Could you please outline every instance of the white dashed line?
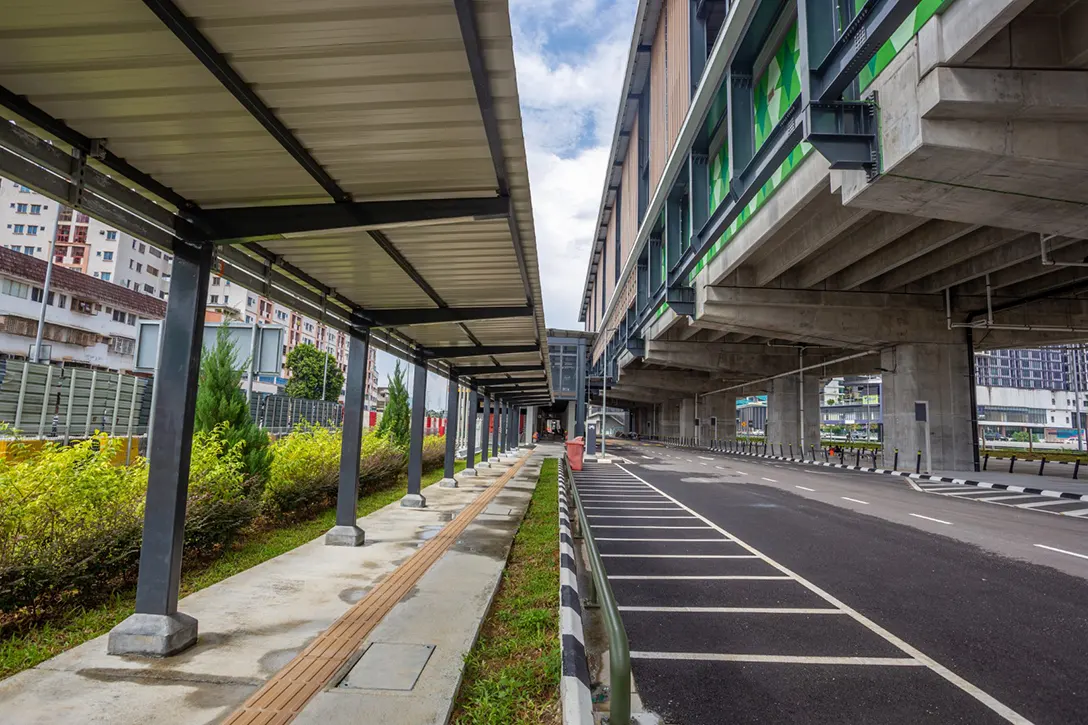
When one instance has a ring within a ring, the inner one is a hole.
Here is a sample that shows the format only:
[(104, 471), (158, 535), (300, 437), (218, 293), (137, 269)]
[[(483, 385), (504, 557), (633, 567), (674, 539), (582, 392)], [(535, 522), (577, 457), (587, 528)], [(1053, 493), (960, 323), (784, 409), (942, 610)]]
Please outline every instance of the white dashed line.
[(703, 456), (699, 456), (700, 459), (702, 460), (711, 461), (715, 460), (714, 458), (710, 457)]
[(1048, 550), (1084, 559), (1088, 559), (1088, 555), (1082, 554), (1077, 553), (1062, 549), (1041, 544), (1035, 544), (1034, 546)]
[(648, 659), (737, 662), (804, 664), (838, 665), (923, 667), (927, 664), (913, 658), (871, 657), (853, 657), (774, 655), (710, 653), (696, 652), (689, 653), (681, 652), (656, 652), (630, 651), (631, 659)]
[(715, 580), (773, 581), (793, 581), (791, 577), (782, 575), (608, 575), (609, 580), (666, 580), (671, 581), (692, 580), (696, 581)]
[(816, 491), (815, 490), (815, 489), (803, 486), (797, 485), (796, 484), (795, 488), (812, 492)]
[(779, 482), (777, 480), (765, 477), (761, 477), (762, 480), (769, 482), (775, 483)]
[(867, 505), (869, 505), (869, 502), (863, 501), (861, 500), (848, 497), (841, 497), (842, 499), (860, 504)]
[(946, 525), (952, 525), (952, 522), (942, 520), (914, 513), (909, 513), (910, 516), (934, 522)]

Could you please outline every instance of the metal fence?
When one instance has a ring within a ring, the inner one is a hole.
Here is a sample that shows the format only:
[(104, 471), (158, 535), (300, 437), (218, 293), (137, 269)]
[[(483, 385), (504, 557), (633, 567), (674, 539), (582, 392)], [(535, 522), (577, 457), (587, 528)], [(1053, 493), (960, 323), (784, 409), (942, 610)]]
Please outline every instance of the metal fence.
[[(67, 441), (87, 437), (98, 431), (114, 436), (145, 437), (150, 423), (153, 393), (153, 378), (69, 366), (0, 359), (0, 423), (7, 427), (0, 432), (0, 437)], [(280, 394), (254, 393), (250, 401), (251, 418), (274, 435), (285, 434), (302, 421), (319, 426), (340, 426), (343, 418), (343, 406), (338, 403), (294, 398)]]

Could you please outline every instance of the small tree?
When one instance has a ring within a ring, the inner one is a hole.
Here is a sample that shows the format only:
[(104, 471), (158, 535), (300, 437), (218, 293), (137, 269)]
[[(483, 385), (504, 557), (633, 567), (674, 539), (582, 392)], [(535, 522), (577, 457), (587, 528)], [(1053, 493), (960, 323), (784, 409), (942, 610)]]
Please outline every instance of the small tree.
[[(287, 356), (285, 366), (290, 375), (290, 379), (285, 387), (286, 394), (293, 397), (317, 400), (335, 401), (339, 398), (344, 382), (344, 375), (333, 355), (319, 350), (312, 344), (305, 343), (295, 346)], [(325, 394), (322, 399), (323, 379)]]
[(404, 372), (398, 360), (389, 382), (388, 391), (388, 399), (378, 430), (379, 435), (388, 436), (391, 441), (399, 447), (406, 448), (410, 438), (410, 412), (407, 387), (404, 378)]
[(236, 346), (230, 339), (228, 325), (221, 325), (218, 330), (214, 347), (203, 349), (196, 406), (195, 427), (196, 431), (213, 431), (218, 425), (227, 424), (223, 434), (227, 448), (242, 444), (246, 473), (262, 480), (266, 477), (271, 463), (268, 434), (253, 422), (245, 395), (240, 387), (242, 372), (235, 369)]

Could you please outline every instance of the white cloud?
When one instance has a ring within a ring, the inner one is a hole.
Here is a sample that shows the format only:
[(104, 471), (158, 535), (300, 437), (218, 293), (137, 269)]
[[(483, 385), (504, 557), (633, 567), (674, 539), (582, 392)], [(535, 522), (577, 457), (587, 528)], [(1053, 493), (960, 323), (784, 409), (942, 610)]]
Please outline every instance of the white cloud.
[(577, 320), (590, 248), (598, 212), (632, 28), (635, 0), (512, 0), (514, 43), (544, 300), (548, 327), (581, 328)]

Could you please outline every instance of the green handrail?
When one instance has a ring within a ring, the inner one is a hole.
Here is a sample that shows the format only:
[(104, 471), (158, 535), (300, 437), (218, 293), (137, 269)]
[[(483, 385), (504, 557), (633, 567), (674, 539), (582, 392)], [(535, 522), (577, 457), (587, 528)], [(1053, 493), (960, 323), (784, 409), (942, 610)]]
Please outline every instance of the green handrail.
[(631, 662), (628, 640), (594, 535), (584, 513), (574, 476), (568, 461), (564, 456), (564, 462), (576, 510), (584, 545), (589, 555), (592, 577), (596, 585), (597, 598), (604, 617), (609, 639), (610, 697), (608, 724), (613, 725), (630, 725)]

